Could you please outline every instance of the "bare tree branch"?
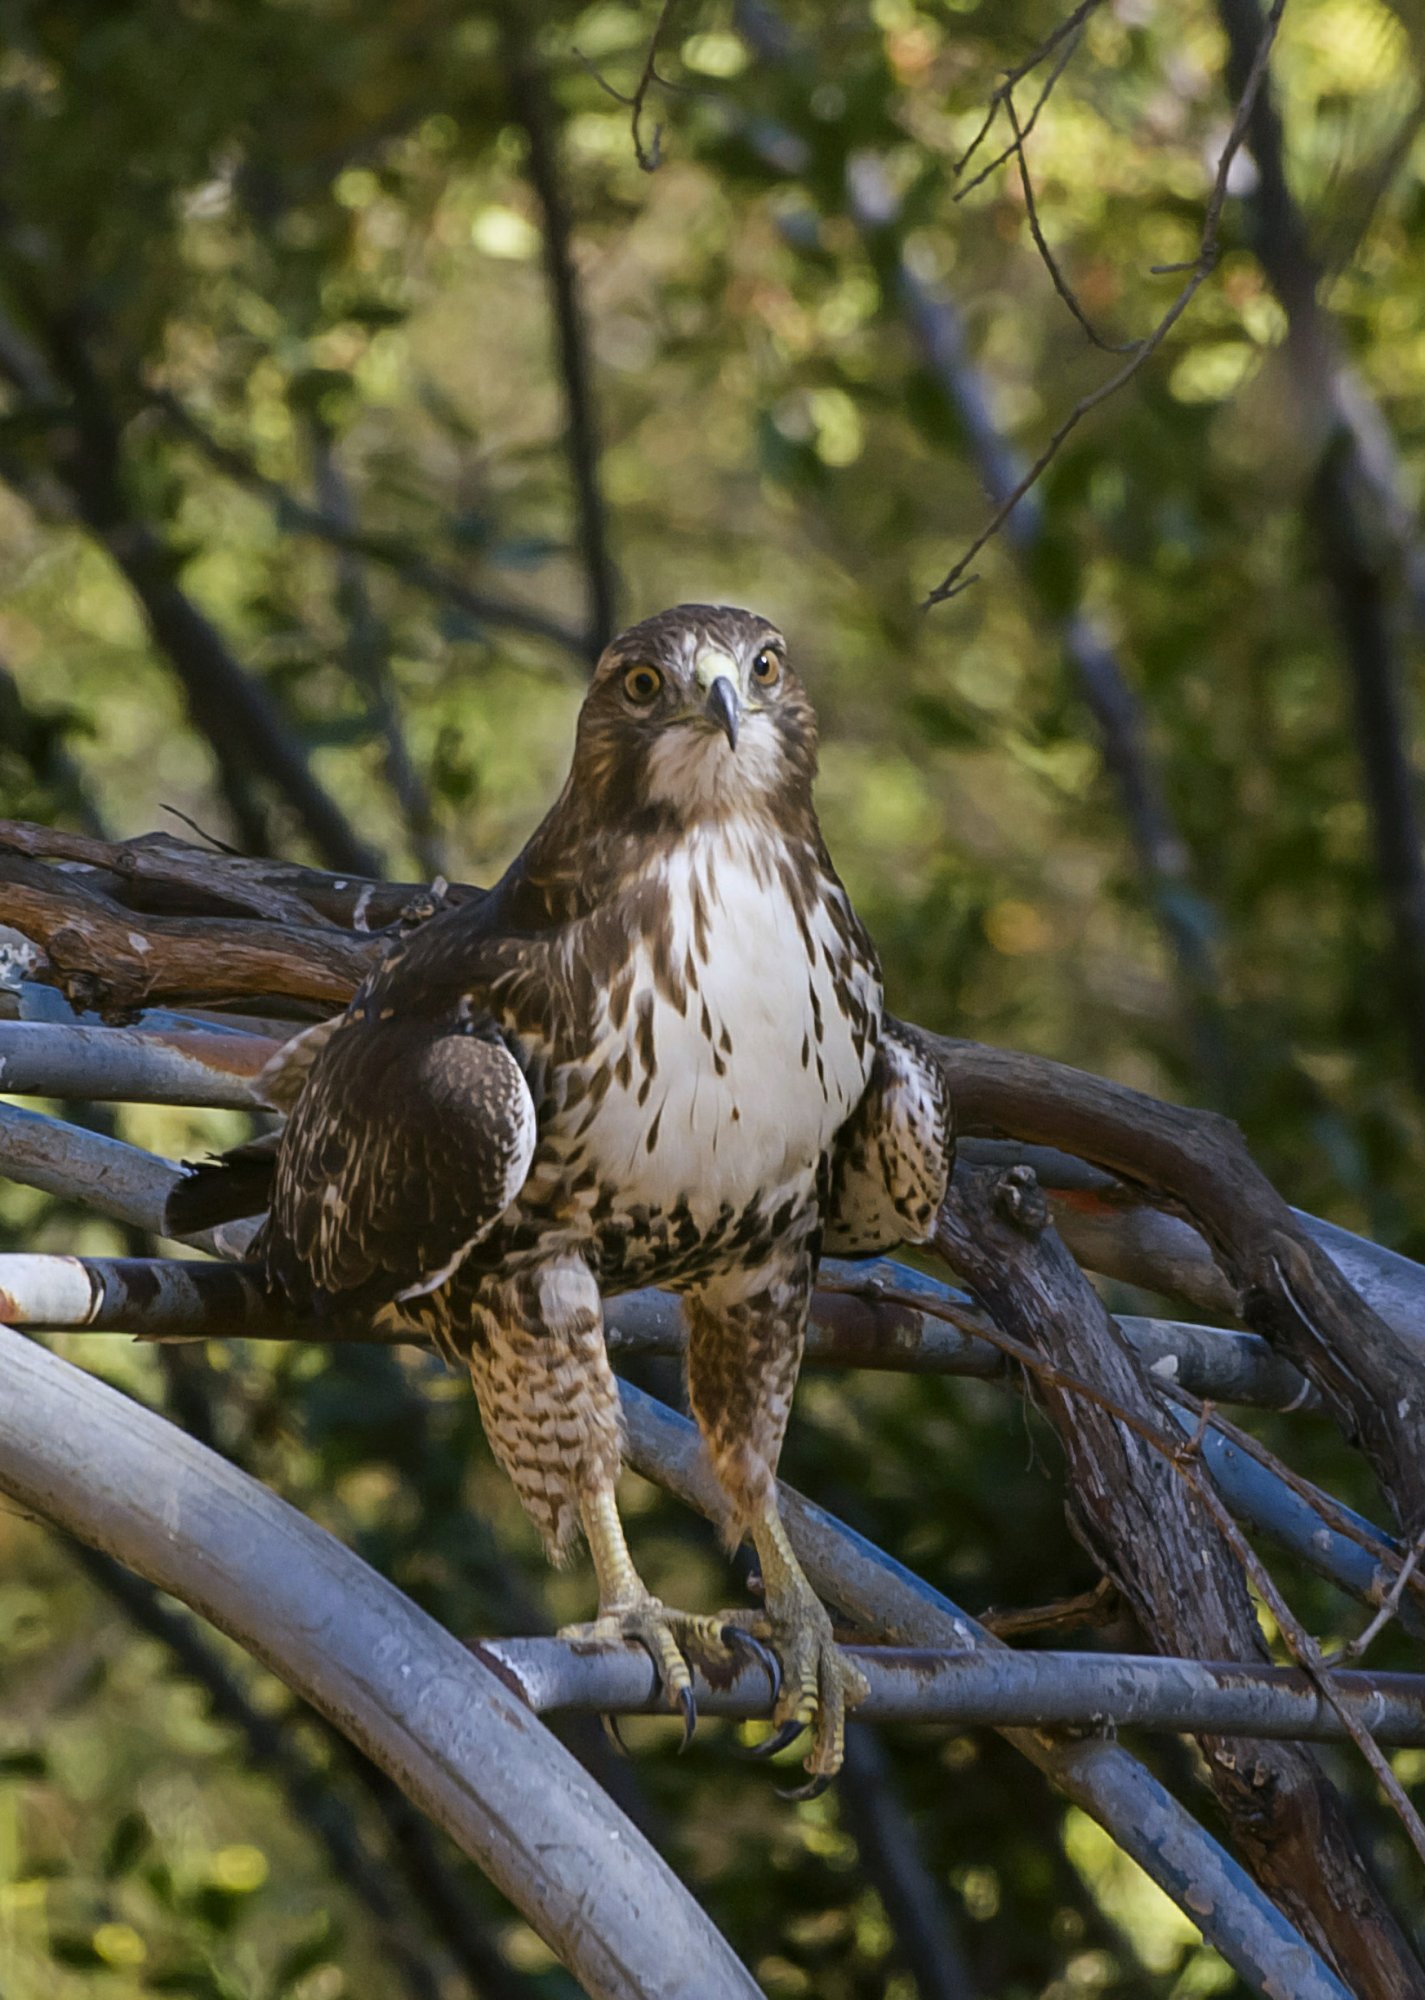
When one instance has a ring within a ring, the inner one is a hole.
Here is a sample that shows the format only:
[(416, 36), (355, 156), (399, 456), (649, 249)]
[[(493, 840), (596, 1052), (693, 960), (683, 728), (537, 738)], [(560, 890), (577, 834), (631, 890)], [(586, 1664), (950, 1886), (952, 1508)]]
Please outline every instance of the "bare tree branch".
[[(70, 877), (14, 856), (0, 856), (0, 920), (24, 932), (63, 965), (64, 992), (76, 1008), (122, 1014), (157, 998), (168, 1000), (206, 995), (209, 1001), (254, 992), (306, 1001), (318, 1012), (342, 1006), (384, 948), (383, 941), (330, 927), (285, 925), (228, 918), (187, 919), (135, 914)], [(225, 997), (214, 991), (215, 950), (231, 984)]]
[[(948, 1650), (880, 1644), (850, 1647), (871, 1689), (857, 1712), (857, 1723), (921, 1721), (968, 1727), (1088, 1728), (1105, 1734), (1128, 1727), (1183, 1734), (1259, 1735), (1265, 1740), (1349, 1741), (1345, 1723), (1308, 1675), (1295, 1668), (1097, 1652), (990, 1649)], [(560, 1711), (667, 1714), (648, 1658), (636, 1649), (596, 1649), (547, 1638), (481, 1640), (477, 1652), (505, 1669), (537, 1714)], [(1425, 1743), (1425, 1675), (1334, 1671), (1331, 1683), (1354, 1716), (1369, 1721), (1380, 1741), (1404, 1746)], [(766, 1717), (771, 1707), (765, 1673), (756, 1663), (741, 1663), (697, 1684), (699, 1713), (746, 1720)]]
[(0, 1091), (20, 1095), (44, 1095), (93, 1100), (256, 1108), (252, 1084), (281, 1044), (263, 1037), (177, 1028), (166, 1032), (38, 1022), (0, 1021)]
[(110, 841), (26, 821), (0, 820), (0, 854), (81, 864), (78, 881), (140, 912), (194, 916), (256, 916), (305, 927), (325, 923), (362, 934), (383, 930), (403, 917), (414, 919), (423, 900), (430, 899), (432, 908), (481, 896), (486, 892), (468, 885), (449, 885), (438, 898), (424, 885), (337, 874), (293, 863), (217, 853), (161, 832), (126, 841)]
[[(1084, 20), (1096, 7), (1099, 0), (1089, 0), (1051, 39), (1051, 44), (1061, 44), (1058, 55), (1022, 126), (1016, 117), (1012, 120), (1014, 135), (1010, 143), (981, 167), (975, 175), (957, 188), (954, 199), (957, 204), (986, 181), (1010, 159), (1019, 154), (1022, 163), (1024, 142), (1031, 134), (1045, 106), (1073, 56)], [(1008, 111), (1012, 108), (1014, 86), (1047, 56), (1050, 44), (1039, 55), (1010, 73), (991, 96), (985, 118), (969, 150), (953, 166), (954, 177), (958, 180), (987, 137), (1001, 106)]]
[[(1137, 350), (1138, 342), (1111, 342), (1104, 338), (1093, 325), (1076, 294), (1065, 278), (1043, 232), (1025, 150), (1026, 127), (1022, 129), (1011, 90), (1003, 100), (1014, 137), (1013, 154), (1016, 160), (1027, 219), (1033, 240), (1056, 291), (1092, 344), (1107, 353), (1127, 353)], [(1060, 72), (1056, 69), (1044, 94), (1033, 109), (1036, 118), (1050, 88)], [(1071, 46), (1065, 53), (1064, 61), (1071, 51)]]
[(1320, 1391), (1335, 1420), (1371, 1461), (1407, 1534), (1425, 1522), (1425, 1357), (1419, 1343), (1397, 1332), (1363, 1302), (1251, 1161), (1237, 1128), (1215, 1114), (1174, 1107), (1058, 1064), (932, 1037), (945, 1069), (962, 1129), (1044, 1142), (1089, 1159), (1191, 1217), (1239, 1294), (1246, 1321), (1296, 1364)]
[[(234, 1337), (280, 1341), (313, 1336), (264, 1294), (254, 1271), (174, 1259), (83, 1257), (14, 1252), (0, 1257), (0, 1287), (11, 1323), (36, 1329), (131, 1333), (157, 1339)], [(987, 1319), (959, 1294), (925, 1280), (917, 1291), (900, 1289), (918, 1278), (908, 1267), (885, 1263), (869, 1286), (852, 1267), (827, 1260), (818, 1289), (806, 1358), (818, 1365), (993, 1379), (1007, 1373)], [(28, 1110), (0, 1104), (0, 1166), (8, 1177), (91, 1205), (136, 1227), (161, 1229), (164, 1200), (182, 1174), (172, 1163)], [(1116, 1323), (1139, 1357), (1164, 1379), (1224, 1395), (1245, 1388), (1239, 1399), (1275, 1407), (1288, 1399), (1280, 1394), (1293, 1383), (1263, 1344), (1232, 1332), (1143, 1319), (1125, 1319)], [(642, 1290), (608, 1301), (610, 1349), (629, 1356), (680, 1354), (686, 1337), (675, 1295)], [(406, 1345), (406, 1338), (362, 1324), (322, 1327), (320, 1337), (341, 1342)], [(234, 1255), (236, 1224), (208, 1239)]]
[[(1414, 1578), (1425, 1551), (1425, 1529), (1422, 1529), (1397, 1572), (1375, 1615), (1361, 1632), (1341, 1649), (1341, 1658), (1362, 1658), (1383, 1630), (1401, 1614), (1406, 1590)], [(1336, 1664), (1333, 1659), (1326, 1664)]]
[[(135, 1333), (159, 1341), (233, 1337), (283, 1340), (314, 1336), (268, 1302), (252, 1271), (183, 1261), (18, 1254), (0, 1257), (0, 1298), (10, 1323), (34, 1329)], [(806, 1345), (810, 1364), (991, 1376), (1004, 1368), (988, 1322), (953, 1303), (956, 1295), (904, 1267), (886, 1264), (872, 1281), (833, 1260), (824, 1269)], [(1201, 1441), (1217, 1485), (1235, 1512), (1348, 1593), (1379, 1605), (1400, 1569), (1400, 1546), (1218, 1416)], [(18, 1108), (0, 1106), (0, 1154), (11, 1177), (90, 1204), (132, 1225), (160, 1229), (167, 1195), (179, 1176), (172, 1164)], [(1119, 1328), (1146, 1364), (1181, 1396), (1184, 1383), (1272, 1404), (1271, 1381), (1248, 1373), (1261, 1359), (1259, 1348), (1243, 1351), (1244, 1336), (1162, 1322), (1124, 1319)], [(686, 1336), (677, 1302), (667, 1294), (642, 1291), (609, 1302), (605, 1328), (611, 1352), (624, 1355), (681, 1354)], [(230, 1224), (195, 1243), (228, 1258), (241, 1257), (255, 1224)], [(1425, 1587), (1417, 1576), (1404, 1615), (1411, 1630), (1425, 1630)], [(388, 1341), (389, 1336), (360, 1326), (322, 1331), (327, 1339)]]

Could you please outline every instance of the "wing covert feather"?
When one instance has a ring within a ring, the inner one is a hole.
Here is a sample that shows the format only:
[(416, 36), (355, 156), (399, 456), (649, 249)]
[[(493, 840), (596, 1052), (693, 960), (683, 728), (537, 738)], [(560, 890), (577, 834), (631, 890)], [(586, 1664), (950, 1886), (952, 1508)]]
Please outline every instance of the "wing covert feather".
[(433, 1287), (493, 1225), (523, 1184), (536, 1143), (536, 1110), (522, 1070), (494, 1030), (449, 1025), (410, 1015), (379, 1021), (349, 1015), (317, 1056), (283, 1136), (269, 1221), (262, 1240), (269, 1280), (290, 1295), (321, 1303), (374, 1307)]

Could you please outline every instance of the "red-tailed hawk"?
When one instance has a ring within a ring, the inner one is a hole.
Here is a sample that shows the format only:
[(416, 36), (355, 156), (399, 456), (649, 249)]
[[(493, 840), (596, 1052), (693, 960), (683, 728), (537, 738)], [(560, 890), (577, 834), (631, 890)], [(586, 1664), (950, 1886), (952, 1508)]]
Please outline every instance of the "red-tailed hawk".
[[(632, 627), (606, 649), (582, 709), (571, 772), (556, 804), (499, 884), (482, 900), (444, 912), (395, 945), (335, 1024), (307, 1032), (286, 1064), (300, 1088), (278, 1150), (269, 1216), (258, 1245), (270, 1286), (304, 1308), (373, 1316), (428, 1336), (469, 1366), (488, 1438), (557, 1561), (583, 1529), (598, 1577), (599, 1616), (579, 1637), (639, 1641), (657, 1662), (670, 1702), (692, 1720), (687, 1650), (768, 1639), (782, 1666), (774, 1745), (810, 1725), (812, 1790), (841, 1765), (846, 1711), (864, 1690), (792, 1552), (778, 1514), (774, 1482), (820, 1250), (867, 1253), (927, 1236), (951, 1170), (951, 1119), (943, 1080), (910, 1031), (884, 1017), (878, 958), (826, 853), (813, 805), (815, 717), (777, 629), (747, 611), (686, 604)], [(618, 1401), (602, 1335), (601, 1297), (648, 1284), (671, 1288), (685, 1300), (690, 1400), (727, 1502), (730, 1538), (753, 1537), (766, 1609), (694, 1616), (653, 1599), (633, 1566), (615, 1505), (620, 1449)], [(179, 1191), (170, 1226), (193, 1221)], [(201, 1170), (191, 1190), (211, 1216)]]

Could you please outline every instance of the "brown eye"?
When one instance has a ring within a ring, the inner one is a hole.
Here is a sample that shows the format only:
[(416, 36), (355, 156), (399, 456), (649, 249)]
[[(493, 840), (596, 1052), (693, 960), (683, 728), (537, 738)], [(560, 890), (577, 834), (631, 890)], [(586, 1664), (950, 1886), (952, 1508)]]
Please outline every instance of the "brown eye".
[(775, 682), (781, 670), (781, 663), (775, 651), (770, 648), (763, 648), (755, 657), (752, 664), (752, 678), (761, 685), (768, 686)]
[(624, 676), (623, 687), (627, 699), (640, 706), (647, 706), (656, 698), (663, 685), (663, 677), (659, 670), (647, 664), (640, 664), (629, 669)]

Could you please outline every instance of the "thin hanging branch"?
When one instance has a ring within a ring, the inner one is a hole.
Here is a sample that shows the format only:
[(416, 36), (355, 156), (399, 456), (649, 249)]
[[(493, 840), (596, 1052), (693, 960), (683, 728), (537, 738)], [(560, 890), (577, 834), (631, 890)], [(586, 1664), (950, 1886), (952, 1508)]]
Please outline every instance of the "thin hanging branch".
[(1207, 203), (1197, 256), (1188, 267), (1186, 282), (1152, 331), (1132, 349), (1122, 367), (1080, 399), (1056, 428), (1045, 447), (996, 509), (983, 529), (924, 600), (927, 607), (950, 600), (978, 580), (969, 572), (971, 563), (996, 534), (1057, 455), (1063, 444), (1085, 417), (1123, 388), (1158, 350), (1215, 269), (1220, 253), (1220, 229), (1231, 166), (1244, 140), (1257, 97), (1267, 73), (1268, 62), (1286, 0), (1273, 1), (1222, 152)]
[(662, 162), (661, 144), (663, 127), (655, 123), (651, 141), (645, 143), (642, 133), (642, 124), (650, 91), (656, 85), (665, 90), (675, 88), (658, 73), (656, 65), (659, 47), (675, 5), (675, 0), (662, 0), (648, 44), (641, 72), (632, 94), (625, 94), (616, 89), (593, 63), (576, 48), (573, 53), (608, 96), (630, 109), (630, 131), (636, 159), (646, 173), (654, 173)]
[[(1231, 1063), (1222, 1013), (1221, 980), (1215, 952), (1216, 915), (1193, 879), (1190, 853), (1170, 811), (1163, 781), (1150, 747), (1147, 717), (1129, 676), (1098, 622), (1081, 609), (1062, 617), (1056, 609), (1051, 614), (1080, 693), (1096, 725), (1107, 771), (1114, 785), (1151, 907), (1171, 952), (1186, 1013), (1192, 1025), (1195, 1065), (1210, 1095), (1220, 1103), (1231, 1100)], [(928, 283), (894, 241), (893, 225), (899, 205), (888, 176), (863, 156), (847, 185), (851, 210), (874, 257), (894, 253), (893, 291), (930, 377), (958, 421), (990, 498), (1005, 502), (1024, 477), (1020, 456), (1002, 433), (970, 356), (958, 310), (945, 289)], [(1040, 512), (1028, 503), (1007, 515), (1005, 533), (1033, 589), (1039, 573), (1032, 559), (1043, 536)]]
[[(1223, 1105), (1232, 1101), (1231, 1060), (1222, 1014), (1221, 983), (1215, 952), (1216, 917), (1192, 876), (1190, 854), (1171, 813), (1149, 744), (1146, 717), (1126, 670), (1097, 621), (1079, 609), (1066, 616), (1056, 607), (1045, 607), (1095, 723), (1152, 909), (1168, 944), (1192, 1035), (1195, 1066), (1211, 1099)], [(958, 311), (944, 287), (929, 282), (905, 253), (900, 237), (902, 198), (882, 161), (865, 149), (855, 155), (847, 170), (846, 202), (888, 299), (896, 302), (931, 381), (960, 425), (987, 493), (996, 503), (1010, 496), (1024, 473), (1019, 454), (1002, 433), (971, 357)], [(763, 5), (739, 8), (738, 25), (764, 64), (787, 64), (794, 51), (778, 17)], [(1031, 560), (1041, 537), (1041, 516), (1028, 501), (1007, 517), (1006, 536), (1023, 561), (1026, 580), (1041, 596), (1039, 567)], [(784, 158), (766, 125), (748, 121), (742, 136), (769, 169), (783, 170)], [(1019, 135), (1026, 139), (1073, 50), (1077, 39), (1071, 34)], [(972, 185), (1015, 152), (1013, 147), (981, 171)], [(1012, 87), (1002, 86), (993, 103), (1012, 103)]]

